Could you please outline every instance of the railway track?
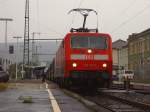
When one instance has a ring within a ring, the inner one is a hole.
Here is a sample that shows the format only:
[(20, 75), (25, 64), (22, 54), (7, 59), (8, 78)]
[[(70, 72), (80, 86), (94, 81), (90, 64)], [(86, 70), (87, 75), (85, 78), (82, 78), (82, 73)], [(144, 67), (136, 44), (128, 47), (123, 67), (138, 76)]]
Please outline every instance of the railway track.
[(120, 100), (120, 99), (116, 97), (116, 98), (111, 96), (105, 95), (97, 95), (99, 96), (92, 97), (86, 96), (85, 98), (95, 103), (99, 106), (104, 108), (110, 111), (111, 112), (150, 112), (150, 109), (146, 108), (142, 106), (138, 107), (140, 106), (136, 104), (132, 102), (133, 103), (126, 101), (128, 100), (122, 100), (124, 99)]
[[(145, 90), (150, 92), (150, 84), (134, 83), (132, 82), (129, 87), (130, 89), (141, 90)], [(113, 89), (117, 88), (124, 89), (124, 83), (122, 82), (117, 82), (119, 83), (115, 82), (113, 83), (111, 88), (115, 88)]]
[[(89, 96), (91, 95), (80, 92), (82, 93), (77, 93), (80, 97), (81, 95), (80, 102), (82, 98), (94, 103), (99, 107), (93, 110), (96, 110), (96, 112), (150, 112), (150, 96), (149, 92), (143, 92), (143, 90), (137, 90), (133, 89), (127, 90), (123, 89), (122, 84), (119, 88), (115, 87), (115, 88), (111, 90), (115, 90), (112, 92), (108, 92), (98, 91), (95, 96)], [(98, 109), (99, 108), (101, 108), (101, 111)], [(76, 93), (74, 90), (73, 93), (75, 92)], [(115, 91), (117, 92), (114, 92)], [(104, 110), (106, 111), (103, 111)]]
[(135, 87), (133, 84), (129, 87), (131, 88), (125, 89), (123, 84), (113, 84), (111, 88), (109, 89), (120, 90), (124, 90), (133, 91), (137, 93), (145, 94), (150, 95), (150, 87), (146, 86), (145, 88), (144, 84), (142, 87), (137, 85)]
[[(140, 94), (135, 92), (132, 92), (128, 94), (127, 92), (110, 93), (109, 91), (109, 93), (105, 92), (99, 92), (94, 96), (88, 96), (77, 93), (74, 93), (82, 97), (81, 99), (80, 97), (80, 102), (82, 98), (87, 100), (96, 104), (98, 106), (93, 106), (94, 108), (97, 107), (96, 109), (93, 109), (97, 112), (145, 112), (150, 112), (150, 107), (149, 103), (150, 99), (148, 99), (149, 96), (147, 97), (144, 97), (144, 94)], [(104, 108), (100, 111), (98, 108)], [(103, 109), (106, 110), (104, 111), (103, 110)], [(122, 91), (121, 89), (120, 91)], [(76, 99), (78, 99), (77, 97)]]

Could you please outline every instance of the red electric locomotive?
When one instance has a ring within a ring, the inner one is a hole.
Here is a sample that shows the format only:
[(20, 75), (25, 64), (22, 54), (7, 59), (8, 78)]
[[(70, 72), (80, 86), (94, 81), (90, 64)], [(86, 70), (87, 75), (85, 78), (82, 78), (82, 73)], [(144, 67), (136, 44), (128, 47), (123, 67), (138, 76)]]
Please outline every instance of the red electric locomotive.
[(75, 29), (71, 29), (71, 32), (66, 35), (63, 40), (56, 54), (56, 56), (53, 60), (52, 64), (50, 66), (49, 71), (49, 75), (50, 79), (54, 80), (59, 84), (68, 87), (74, 86), (92, 88), (104, 87), (106, 84), (108, 87), (111, 80), (112, 74), (112, 43), (111, 38), (109, 34), (98, 33), (98, 29), (89, 29), (85, 28), (86, 17), (87, 17), (89, 12), (94, 11), (91, 9), (73, 9), (73, 11), (79, 11), (84, 17), (84, 19), (83, 28)]

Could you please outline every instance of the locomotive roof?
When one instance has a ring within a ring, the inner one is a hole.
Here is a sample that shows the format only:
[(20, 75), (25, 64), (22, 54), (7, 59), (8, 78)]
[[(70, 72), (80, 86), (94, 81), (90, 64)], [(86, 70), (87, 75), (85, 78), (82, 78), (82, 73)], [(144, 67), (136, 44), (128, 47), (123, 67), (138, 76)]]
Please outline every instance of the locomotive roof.
[(74, 35), (78, 36), (76, 35), (82, 36), (80, 35), (84, 36), (85, 34), (85, 36), (90, 35), (94, 36), (92, 35), (98, 36), (99, 35), (111, 37), (110, 34), (102, 33), (88, 32), (71, 32), (67, 34), (66, 35), (65, 37)]

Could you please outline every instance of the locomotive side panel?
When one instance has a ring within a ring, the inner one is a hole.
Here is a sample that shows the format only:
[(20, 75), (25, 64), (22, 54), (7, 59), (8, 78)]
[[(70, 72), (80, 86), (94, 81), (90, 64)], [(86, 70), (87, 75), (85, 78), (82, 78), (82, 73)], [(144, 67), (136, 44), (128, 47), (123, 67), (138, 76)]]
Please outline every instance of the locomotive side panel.
[(56, 54), (55, 63), (54, 69), (55, 67), (54, 76), (56, 78), (62, 78), (64, 75), (65, 69), (64, 68), (65, 64), (65, 60), (64, 55), (65, 55), (64, 48), (64, 42), (63, 40)]

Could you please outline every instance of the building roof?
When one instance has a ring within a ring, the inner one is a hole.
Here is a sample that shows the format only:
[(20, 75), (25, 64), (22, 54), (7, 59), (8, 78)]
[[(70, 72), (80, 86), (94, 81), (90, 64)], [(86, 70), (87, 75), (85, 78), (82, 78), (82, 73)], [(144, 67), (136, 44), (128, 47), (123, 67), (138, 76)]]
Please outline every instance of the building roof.
[(119, 39), (118, 40), (112, 43), (113, 50), (114, 49), (120, 49), (126, 46), (127, 46), (127, 41), (126, 41)]
[(144, 38), (146, 36), (144, 35), (149, 35), (150, 33), (150, 28), (148, 29), (147, 29), (139, 33), (133, 33), (130, 35), (129, 36), (128, 41), (133, 41), (137, 39), (138, 38)]

